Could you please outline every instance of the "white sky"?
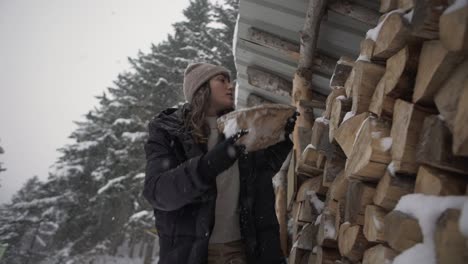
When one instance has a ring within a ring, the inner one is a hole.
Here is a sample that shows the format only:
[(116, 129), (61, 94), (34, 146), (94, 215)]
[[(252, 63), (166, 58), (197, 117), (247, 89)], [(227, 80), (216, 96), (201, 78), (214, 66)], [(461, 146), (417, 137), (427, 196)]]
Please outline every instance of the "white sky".
[(47, 178), (49, 168), (59, 156), (57, 149), (71, 142), (68, 137), (75, 127), (72, 120), (83, 120), (83, 116), (99, 102), (93, 96), (100, 95), (109, 86), (119, 73), (128, 68), (127, 57), (135, 57), (139, 49), (148, 53), (151, 42), (157, 44), (172, 32), (172, 23), (183, 20), (182, 10), (189, 5), (189, 0), (174, 0), (168, 1), (152, 0), (0, 0), (0, 144), (6, 152), (0, 156), (0, 161), (8, 170), (0, 173), (0, 203), (7, 202), (29, 177), (36, 175), (43, 180)]

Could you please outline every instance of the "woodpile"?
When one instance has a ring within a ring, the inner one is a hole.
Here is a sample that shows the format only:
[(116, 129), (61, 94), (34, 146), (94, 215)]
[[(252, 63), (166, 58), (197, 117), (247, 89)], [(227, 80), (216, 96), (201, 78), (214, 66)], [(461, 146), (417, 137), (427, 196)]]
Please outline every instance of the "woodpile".
[[(417, 215), (407, 211), (396, 210), (402, 197), (414, 195), (441, 197), (463, 197), (468, 201), (468, 8), (464, 1), (440, 0), (381, 0), (379, 24), (368, 32), (361, 43), (361, 52), (356, 61), (345, 57), (339, 58), (330, 82), (331, 91), (323, 106), (322, 116), (300, 120), (296, 128), (294, 154), (289, 166), (287, 186), (288, 210), (293, 229), (288, 249), (290, 264), (303, 263), (390, 263), (404, 251), (427, 242), (425, 227)], [(468, 263), (468, 237), (463, 235), (460, 229), (461, 208), (445, 208), (435, 220), (434, 235), (429, 240), (433, 241), (434, 263)], [(313, 70), (310, 60), (314, 55), (315, 42), (311, 51), (305, 52), (305, 41), (299, 54), (299, 68), (293, 83), (292, 96), (294, 105), (317, 100), (311, 93), (308, 69)], [(306, 23), (317, 23), (326, 2), (310, 0), (318, 18), (307, 17)], [(333, 1), (326, 8), (340, 10), (340, 5)]]

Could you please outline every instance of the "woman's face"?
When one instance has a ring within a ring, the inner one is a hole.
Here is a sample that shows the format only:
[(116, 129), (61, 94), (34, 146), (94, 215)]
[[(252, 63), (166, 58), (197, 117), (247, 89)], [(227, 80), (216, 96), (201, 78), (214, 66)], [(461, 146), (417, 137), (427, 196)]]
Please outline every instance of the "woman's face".
[(234, 108), (234, 88), (231, 84), (229, 79), (223, 75), (217, 75), (209, 80), (209, 86), (211, 91), (210, 102), (210, 109), (216, 113), (226, 110)]

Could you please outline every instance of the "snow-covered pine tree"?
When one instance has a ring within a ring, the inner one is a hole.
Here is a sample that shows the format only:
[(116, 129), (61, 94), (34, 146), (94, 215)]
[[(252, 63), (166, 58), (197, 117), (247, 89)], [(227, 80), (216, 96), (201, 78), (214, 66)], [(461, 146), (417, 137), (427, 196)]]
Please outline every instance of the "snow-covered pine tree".
[(59, 185), (52, 181), (42, 182), (35, 176), (26, 182), (19, 192), (14, 195), (12, 199), (12, 203), (1, 206), (0, 227), (0, 241), (7, 244), (7, 253), (2, 260), (2, 263), (25, 263), (27, 262), (34, 263), (45, 256), (44, 251), (48, 249), (47, 245), (51, 243), (53, 236), (59, 225), (66, 217), (60, 209), (69, 198), (68, 193), (63, 193)]
[[(7, 240), (9, 247), (1, 263), (53, 263), (72, 261), (76, 263), (87, 263), (93, 260), (102, 263), (119, 257), (132, 258), (134, 263), (140, 262), (151, 263), (158, 254), (154, 250), (157, 240), (154, 235), (154, 220), (151, 208), (142, 196), (145, 162), (143, 146), (147, 138), (147, 124), (154, 115), (168, 107), (175, 105), (183, 100), (182, 89), (183, 73), (188, 63), (196, 61), (205, 61), (227, 66), (235, 76), (235, 70), (231, 51), (233, 29), (237, 15), (237, 1), (228, 0), (225, 4), (213, 6), (206, 0), (192, 0), (184, 12), (185, 20), (174, 24), (174, 34), (168, 36), (167, 40), (152, 46), (149, 53), (140, 52), (135, 58), (130, 58), (131, 69), (119, 75), (107, 92), (97, 97), (99, 105), (85, 115), (85, 120), (75, 122), (77, 127), (70, 137), (76, 142), (59, 149), (62, 154), (51, 172), (47, 181), (43, 183), (33, 179), (21, 190), (11, 204), (3, 206), (0, 226), (9, 228), (0, 228), (0, 242), (8, 235), (12, 238)], [(37, 220), (32, 224), (19, 224), (12, 221), (20, 216), (27, 203), (28, 213), (23, 216)], [(37, 191), (30, 191), (31, 185), (36, 185)], [(30, 254), (11, 248), (26, 249)]]

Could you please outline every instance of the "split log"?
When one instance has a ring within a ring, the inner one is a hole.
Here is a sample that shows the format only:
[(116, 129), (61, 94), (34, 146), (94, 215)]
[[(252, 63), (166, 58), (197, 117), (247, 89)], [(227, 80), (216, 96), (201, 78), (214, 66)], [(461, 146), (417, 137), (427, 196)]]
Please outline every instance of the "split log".
[(425, 165), (419, 166), (419, 168), (416, 180), (414, 192), (429, 195), (445, 196), (450, 195), (464, 195), (466, 187), (467, 181), (463, 176), (453, 173), (448, 172)]
[[(345, 212), (345, 201), (338, 201), (337, 204), (337, 208), (335, 216), (335, 226), (336, 230), (340, 230), (341, 225), (344, 223), (345, 223), (345, 216), (344, 218)], [(339, 237), (339, 234), (338, 235)]]
[(459, 156), (454, 156), (451, 151), (452, 145), (452, 137), (450, 131), (439, 117), (434, 115), (432, 116), (428, 116), (425, 120), (422, 129), (416, 155), (417, 159), (417, 162), (425, 164), (445, 170), (466, 175), (468, 174), (468, 158)]
[(329, 124), (329, 141), (331, 142), (335, 141), (334, 137), (335, 133), (342, 121), (347, 112), (351, 110), (352, 100), (351, 98), (346, 98), (344, 96), (335, 98), (334, 102), (332, 105)]
[(283, 78), (279, 76), (262, 69), (256, 67), (248, 66), (247, 69), (248, 83), (251, 85), (262, 89), (277, 95), (287, 97), (291, 96), (291, 91), (292, 85), (290, 81)]
[(327, 98), (326, 103), (326, 108), (322, 116), (329, 121), (331, 113), (332, 109), (332, 105), (334, 104), (335, 100), (337, 97), (341, 97), (345, 95), (345, 91), (344, 88), (339, 88), (335, 89), (332, 89), (330, 93)]
[(460, 97), (455, 117), (454, 127), (453, 134), (453, 139), (452, 150), (455, 155), (468, 156), (468, 126), (465, 124), (468, 124), (468, 104), (465, 103), (468, 102), (468, 80), (465, 80), (464, 84), (464, 88)]
[(375, 46), (375, 41), (369, 38), (364, 38), (360, 43), (360, 54), (357, 60), (360, 61), (360, 60), (365, 61), (371, 61), (373, 57), (373, 54)]
[(293, 106), (282, 104), (266, 104), (250, 108), (233, 111), (222, 116), (217, 119), (217, 127), (219, 131), (223, 132), (226, 137), (233, 136), (234, 132), (243, 129), (249, 129), (249, 133), (239, 139), (240, 140), (236, 143), (245, 145), (247, 151), (251, 152), (266, 148), (276, 144), (285, 139), (285, 125), (294, 113), (297, 110)]
[(354, 64), (354, 61), (346, 57), (341, 57), (339, 61), (337, 63), (330, 81), (330, 85), (331, 89), (344, 88), (345, 84), (345, 83), (351, 72)]
[(299, 233), (295, 244), (297, 248), (298, 248), (310, 251), (317, 245), (315, 238), (317, 234), (318, 228), (312, 223), (308, 224), (306, 224)]
[(296, 127), (297, 131), (295, 131), (294, 138), (295, 149), (297, 150), (296, 155), (296, 159), (297, 161), (295, 169), (296, 172), (304, 176), (311, 177), (315, 176), (321, 173), (323, 171), (315, 167), (315, 163), (317, 157), (314, 152), (314, 149), (307, 149), (309, 144), (312, 131), (308, 129), (301, 127)]
[(372, 96), (378, 83), (385, 71), (385, 67), (375, 64), (369, 62), (361, 61), (357, 61), (353, 69), (355, 71), (354, 76), (352, 88), (352, 112), (358, 114), (368, 111)]
[(414, 186), (414, 181), (411, 177), (398, 175), (392, 175), (392, 173), (387, 170), (382, 178), (377, 185), (376, 192), (373, 198), (373, 203), (387, 210), (393, 210), (396, 205), (401, 197), (405, 195), (413, 192)]
[(411, 21), (412, 35), (420, 37), (426, 39), (439, 39), (439, 19), (441, 15), (444, 11), (448, 4), (448, 0), (415, 0), (413, 14)]
[(374, 205), (367, 205), (365, 210), (365, 214), (363, 231), (364, 235), (368, 241), (373, 242), (377, 242), (381, 243), (385, 242), (384, 233), (384, 218), (387, 213), (384, 209)]
[(287, 243), (288, 237), (287, 214), (287, 176), (288, 168), (290, 164), (291, 160), (292, 152), (290, 152), (286, 159), (283, 163), (279, 171), (273, 178), (273, 184), (275, 188), (275, 210), (276, 216), (278, 220), (280, 236), (281, 248), (285, 255), (289, 253)]
[(368, 117), (368, 113), (363, 113), (352, 117), (344, 121), (338, 128), (335, 133), (335, 138), (338, 143), (348, 158), (349, 158), (352, 152), (354, 143), (359, 130), (364, 122)]
[(435, 247), (438, 263), (444, 263), (459, 264), (468, 263), (468, 254), (466, 246), (467, 241), (459, 229), (460, 211), (455, 209), (447, 209), (438, 220), (436, 225), (435, 238)]
[(333, 155), (333, 156), (327, 159), (325, 163), (325, 166), (323, 176), (323, 185), (326, 187), (331, 187), (336, 177), (343, 171), (345, 167), (346, 159), (338, 155)]
[(314, 177), (319, 175), (323, 173), (323, 169), (316, 167), (316, 163), (318, 158), (319, 158), (319, 153), (313, 146), (309, 144), (303, 151), (297, 166), (296, 171), (298, 174), (303, 175), (309, 177)]
[(418, 243), (421, 243), (423, 238), (420, 227), (417, 220), (399, 211), (393, 211), (385, 216), (384, 221), (384, 234), (385, 240), (390, 246), (392, 248), (400, 252), (401, 252), (413, 246)]
[(322, 181), (321, 177), (316, 177), (308, 179), (307, 180), (303, 182), (299, 189), (297, 193), (296, 200), (296, 202), (300, 202), (304, 201), (309, 200), (309, 196), (311, 192), (313, 192), (323, 196), (326, 195), (327, 189), (322, 185)]
[(408, 43), (410, 35), (410, 29), (405, 20), (400, 12), (394, 12), (388, 14), (382, 23), (382, 25), (375, 41), (375, 45), (373, 57), (383, 60), (388, 58), (392, 56), (401, 49)]
[(374, 93), (369, 107), (369, 111), (376, 114), (378, 116), (392, 116), (393, 112), (394, 98), (404, 97), (405, 98), (410, 98), (412, 93), (412, 83), (409, 75), (404, 73), (409, 56), (409, 49), (407, 45), (403, 49), (387, 60), (387, 66), (384, 74), (378, 83)]
[(352, 179), (376, 182), (384, 175), (387, 166), (391, 161), (391, 154), (390, 150), (392, 142), (390, 135), (390, 123), (377, 119), (374, 117), (368, 117), (362, 124), (356, 137), (352, 151), (347, 161), (345, 169), (346, 177)]
[(314, 223), (317, 217), (320, 213), (315, 210), (315, 208), (313, 208), (308, 200), (306, 200), (299, 203), (299, 209), (298, 218), (296, 219), (298, 222), (307, 223)]
[(415, 0), (398, 0), (398, 8), (406, 11), (407, 10), (411, 9), (415, 6), (414, 5)]
[(318, 155), (316, 163), (316, 167), (320, 169), (324, 169), (326, 160), (326, 156), (324, 154), (320, 153), (318, 153)]
[(344, 16), (346, 16), (366, 24), (372, 27), (373, 26), (377, 25), (379, 17), (379, 13), (373, 10), (368, 8), (351, 2), (343, 1), (332, 1), (328, 6), (328, 11), (333, 11)]
[[(440, 113), (444, 118), (444, 120), (453, 134), (455, 123), (455, 118), (461, 95), (465, 87), (465, 83), (468, 78), (468, 59), (456, 67), (453, 73), (451, 73), (442, 86), (434, 96), (434, 101)], [(466, 105), (467, 101), (462, 104)]]
[(286, 202), (288, 210), (291, 210), (293, 207), (297, 189), (297, 179), (295, 174), (296, 160), (296, 153), (295, 155), (296, 150), (293, 149), (292, 152), (290, 163), (288, 168), (287, 177), (287, 193)]
[[(344, 209), (344, 205), (341, 205), (341, 209), (340, 206), (340, 202), (335, 200), (331, 199), (332, 198), (328, 195), (326, 199), (326, 205), (324, 211), (326, 213), (328, 213), (333, 216), (334, 222), (332, 223), (335, 229), (336, 233), (337, 237), (338, 235), (339, 228), (342, 223), (343, 223), (344, 219)], [(337, 243), (336, 246), (337, 248)]]
[(430, 106), (434, 105), (433, 98), (437, 91), (456, 66), (463, 60), (463, 56), (454, 52), (451, 52), (442, 45), (440, 40), (434, 40), (432, 41), (427, 41), (423, 44), (420, 56), (418, 69), (413, 96), (413, 102), (424, 105)]
[(368, 249), (365, 251), (362, 264), (368, 264), (387, 263), (392, 262), (394, 258), (398, 255), (398, 253), (392, 249), (381, 244), (378, 245)]
[(292, 228), (292, 240), (295, 241), (297, 240), (297, 237), (304, 223), (302, 223), (298, 221), (297, 220), (299, 212), (299, 209), (300, 203), (296, 202), (293, 202), (291, 213), (292, 215), (292, 223), (293, 221)]
[(329, 133), (329, 120), (322, 117), (315, 119), (315, 121), (312, 130), (311, 144), (316, 147), (317, 150), (321, 153), (326, 155), (326, 154), (330, 152), (333, 148), (332, 144), (329, 141), (328, 135)]
[(354, 262), (356, 262), (362, 259), (364, 251), (373, 245), (367, 241), (363, 234), (361, 226), (357, 225), (352, 225), (348, 223), (345, 223), (340, 226), (339, 235), (339, 251), (341, 255), (349, 259)]
[(366, 207), (367, 205), (372, 204), (373, 199), (376, 190), (375, 186), (358, 181), (350, 181), (348, 184), (345, 203), (345, 210), (344, 221), (354, 224), (364, 225), (364, 218)]
[(382, 13), (386, 13), (393, 10), (398, 8), (398, 0), (382, 0), (380, 1), (380, 5), (379, 12)]
[(317, 147), (320, 143), (321, 139), (327, 131), (327, 126), (326, 124), (328, 120), (326, 119), (320, 118), (319, 121), (321, 122), (314, 122), (314, 124), (312, 128), (311, 139), (310, 138), (310, 143), (318, 152), (318, 148)]
[(346, 80), (344, 88), (345, 88), (346, 96), (347, 97), (351, 97), (352, 95), (352, 91), (354, 80), (355, 73), (355, 69), (353, 65), (353, 68), (350, 73), (347, 79)]
[(309, 146), (308, 144), (302, 153), (301, 158), (301, 159), (304, 163), (305, 164), (316, 167), (317, 160), (319, 159), (320, 155), (320, 154), (310, 143)]
[[(331, 198), (327, 191), (327, 194), (325, 204), (324, 212), (330, 213), (331, 214), (335, 216), (337, 214), (339, 203), (338, 205), (338, 201), (331, 199)], [(339, 226), (337, 226), (336, 230), (340, 229), (339, 228)]]
[(308, 251), (306, 250), (300, 249), (296, 247), (293, 247), (289, 256), (288, 263), (293, 264), (300, 264), (304, 263), (302, 261), (303, 258), (307, 257)]
[(313, 263), (316, 264), (333, 264), (337, 263), (335, 261), (342, 259), (338, 250), (334, 248), (318, 247), (317, 248), (317, 255), (316, 262)]
[(415, 53), (412, 48), (406, 46), (394, 55), (387, 60), (386, 71), (382, 80), (384, 80), (384, 91), (386, 95), (396, 98), (403, 98), (407, 99), (411, 98), (412, 92), (412, 87), (414, 84), (411, 79), (412, 78), (411, 74), (405, 73), (405, 69), (406, 70), (410, 71), (413, 66), (409, 63), (414, 63), (414, 59)]
[(346, 196), (348, 184), (348, 180), (345, 176), (344, 171), (343, 169), (334, 180), (329, 190), (330, 194), (329, 193), (330, 198), (335, 200), (338, 201), (344, 200)]
[(331, 212), (325, 210), (322, 214), (320, 218), (320, 223), (318, 227), (317, 238), (316, 236), (317, 244), (323, 247), (332, 248), (337, 248), (338, 246), (338, 229), (336, 229), (335, 225), (336, 221), (335, 219), (335, 215), (331, 214)]
[(446, 49), (452, 51), (464, 52), (465, 54), (468, 49), (468, 4), (460, 8), (455, 8), (455, 4), (451, 5), (453, 6), (449, 6), (439, 19), (440, 39)]
[(395, 104), (394, 111), (392, 128), (391, 129), (391, 138), (395, 139), (392, 144), (391, 151), (393, 164), (395, 171), (401, 173), (416, 174), (419, 165), (416, 161), (416, 151), (419, 141), (419, 137), (424, 120), (429, 114), (421, 108), (411, 103), (398, 99)]
[(383, 81), (383, 76), (381, 80), (375, 90), (371, 99), (371, 102), (369, 106), (369, 112), (373, 113), (374, 114), (378, 117), (383, 119), (390, 120), (391, 119), (393, 115), (393, 111), (395, 102), (395, 98), (385, 95), (384, 91), (385, 87), (383, 84), (386, 81)]

